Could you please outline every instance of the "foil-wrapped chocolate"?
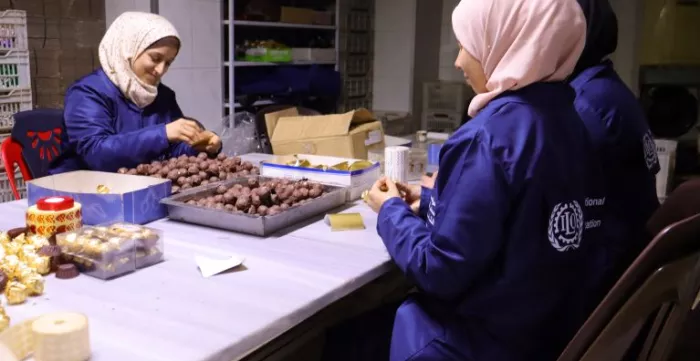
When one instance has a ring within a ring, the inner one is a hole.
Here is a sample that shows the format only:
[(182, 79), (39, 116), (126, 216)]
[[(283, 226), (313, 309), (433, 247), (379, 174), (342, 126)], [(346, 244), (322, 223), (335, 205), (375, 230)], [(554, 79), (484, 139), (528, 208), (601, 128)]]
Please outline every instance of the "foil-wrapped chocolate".
[(0, 307), (0, 333), (9, 328), (10, 324), (10, 319), (8, 315), (6, 314), (4, 308)]
[(50, 273), (54, 267), (53, 262), (55, 262), (51, 257), (41, 256), (37, 254), (34, 256), (25, 260), (28, 266), (35, 270), (38, 274), (42, 275), (46, 275)]
[(98, 185), (96, 191), (96, 193), (101, 194), (109, 194), (110, 192), (110, 188), (104, 185)]
[(44, 280), (39, 274), (35, 273), (29, 273), (20, 278), (20, 282), (27, 287), (29, 295), (33, 296), (37, 296), (43, 294), (44, 290)]
[(19, 258), (15, 255), (7, 255), (0, 264), (0, 268), (8, 277), (13, 278), (15, 275), (16, 270), (19, 266), (20, 262)]
[(8, 302), (8, 304), (13, 305), (24, 303), (29, 295), (29, 290), (25, 285), (18, 281), (10, 281), (4, 292)]

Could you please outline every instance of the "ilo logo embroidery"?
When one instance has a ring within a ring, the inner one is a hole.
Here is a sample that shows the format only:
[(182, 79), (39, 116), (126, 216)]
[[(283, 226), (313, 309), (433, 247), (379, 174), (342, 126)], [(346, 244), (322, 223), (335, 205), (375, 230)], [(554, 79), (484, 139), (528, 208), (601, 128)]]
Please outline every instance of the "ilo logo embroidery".
[(656, 145), (650, 132), (648, 132), (644, 135), (643, 140), (644, 156), (647, 168), (651, 171), (658, 162), (658, 157), (656, 147)]
[(579, 248), (582, 239), (582, 235), (584, 227), (584, 219), (582, 209), (579, 203), (575, 201), (561, 203), (557, 204), (552, 211), (549, 221), (548, 234), (549, 241), (556, 250), (563, 252)]

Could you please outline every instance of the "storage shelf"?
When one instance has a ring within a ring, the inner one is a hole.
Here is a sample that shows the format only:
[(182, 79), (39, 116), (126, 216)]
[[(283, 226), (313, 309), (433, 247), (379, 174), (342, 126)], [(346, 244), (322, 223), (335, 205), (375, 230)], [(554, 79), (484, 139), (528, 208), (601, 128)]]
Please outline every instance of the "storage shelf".
[[(270, 100), (258, 100), (253, 103), (253, 106), (260, 106), (276, 104), (276, 103)], [(240, 103), (234, 103), (234, 108), (242, 107)], [(223, 105), (227, 108), (229, 108), (230, 107), (228, 102), (227, 102)]]
[[(294, 28), (305, 29), (330, 30), (335, 30), (337, 26), (327, 25), (320, 25), (302, 24), (288, 23), (276, 22), (254, 21), (250, 21), (234, 20), (234, 26), (264, 27)], [(227, 20), (223, 20), (225, 25), (229, 25), (231, 21)]]
[[(337, 63), (334, 61), (296, 61), (288, 63), (276, 63), (260, 62), (238, 61), (234, 61), (234, 67), (247, 67), (270, 66), (297, 66), (320, 65), (333, 65)], [(224, 62), (224, 66), (230, 66), (230, 62)]]

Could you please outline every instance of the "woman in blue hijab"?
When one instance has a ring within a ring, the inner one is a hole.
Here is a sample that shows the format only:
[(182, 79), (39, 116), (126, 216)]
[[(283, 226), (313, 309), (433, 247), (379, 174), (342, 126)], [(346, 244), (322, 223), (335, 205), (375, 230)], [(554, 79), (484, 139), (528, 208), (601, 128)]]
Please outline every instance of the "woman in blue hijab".
[(578, 0), (586, 18), (587, 26), (587, 36), (585, 48), (576, 66), (570, 82), (576, 93), (575, 107), (589, 132), (596, 150), (600, 153), (607, 187), (606, 207), (609, 215), (616, 218), (607, 224), (616, 226), (607, 228), (611, 233), (607, 239), (617, 240), (608, 244), (608, 258), (601, 261), (601, 266), (610, 272), (608, 281), (612, 284), (646, 245), (645, 223), (659, 206), (655, 186), (655, 175), (659, 169), (656, 147), (642, 108), (635, 96), (619, 77), (608, 56), (616, 50), (618, 33), (617, 20), (608, 0)]

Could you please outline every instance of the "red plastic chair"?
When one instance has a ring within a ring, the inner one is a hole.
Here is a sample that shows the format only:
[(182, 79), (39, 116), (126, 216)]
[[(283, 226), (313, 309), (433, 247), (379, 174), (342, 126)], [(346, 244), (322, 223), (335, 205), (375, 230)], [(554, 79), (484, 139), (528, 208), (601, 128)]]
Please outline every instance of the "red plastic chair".
[(21, 173), (25, 181), (27, 181), (47, 175), (51, 162), (58, 159), (63, 150), (65, 135), (63, 121), (63, 111), (59, 109), (37, 109), (14, 114), (15, 123), (12, 130), (11, 136), (4, 140), (0, 150), (10, 186), (16, 199), (21, 199), (15, 177), (15, 167), (19, 167)]

